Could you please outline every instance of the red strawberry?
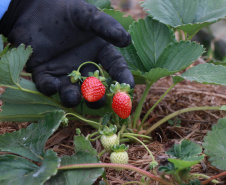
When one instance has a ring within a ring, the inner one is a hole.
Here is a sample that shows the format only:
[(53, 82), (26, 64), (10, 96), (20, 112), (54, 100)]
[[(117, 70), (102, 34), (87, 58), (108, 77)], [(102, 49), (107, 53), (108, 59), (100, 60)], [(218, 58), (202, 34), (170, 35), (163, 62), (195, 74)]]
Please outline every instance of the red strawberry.
[(115, 94), (112, 101), (112, 106), (113, 110), (120, 118), (124, 119), (128, 118), (131, 112), (132, 104), (130, 96), (127, 93), (123, 92), (119, 92)]
[(90, 102), (94, 102), (99, 100), (104, 96), (105, 92), (105, 87), (99, 79), (95, 77), (91, 76), (91, 77), (86, 78), (82, 84), (81, 89), (81, 93), (82, 91), (83, 96), (86, 100)]

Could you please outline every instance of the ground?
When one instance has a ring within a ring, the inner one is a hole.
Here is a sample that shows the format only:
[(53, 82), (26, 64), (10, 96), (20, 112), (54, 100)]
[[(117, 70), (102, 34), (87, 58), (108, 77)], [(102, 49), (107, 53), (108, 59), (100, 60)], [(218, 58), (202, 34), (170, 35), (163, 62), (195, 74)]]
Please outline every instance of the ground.
[[(165, 123), (154, 131), (151, 135), (152, 137), (152, 142), (147, 145), (159, 163), (163, 163), (165, 160), (165, 152), (174, 142), (178, 142), (184, 139), (189, 139), (201, 145), (203, 141), (204, 136), (211, 130), (211, 126), (217, 123), (217, 120), (226, 116), (226, 113), (222, 111), (198, 111), (182, 114), (177, 118), (181, 121), (180, 126), (170, 125), (169, 123)], [(160, 103), (149, 116), (148, 123), (150, 126), (162, 118), (171, 113), (181, 109), (190, 107), (213, 106), (220, 106), (226, 104), (226, 86), (205, 85), (194, 82), (184, 81), (174, 87), (164, 99)], [(61, 127), (58, 130), (48, 141), (46, 145), (46, 149), (52, 148), (60, 156), (73, 154), (73, 138), (76, 128), (80, 128), (83, 134), (85, 135), (94, 131), (91, 127), (81, 122), (75, 121), (69, 123), (69, 126), (65, 128)], [(156, 82), (150, 90), (144, 106), (142, 110), (143, 116), (153, 105), (166, 90), (171, 86), (172, 80), (169, 76)], [(140, 145), (130, 145), (128, 150), (129, 156), (129, 164), (133, 165), (142, 169), (148, 170), (151, 159), (144, 147)], [(106, 169), (106, 176), (110, 184), (115, 185), (122, 184), (131, 181), (140, 181), (142, 176), (136, 172), (128, 171), (118, 172), (112, 169)], [(145, 13), (139, 7), (137, 3), (139, 0), (134, 0), (128, 5), (127, 3), (123, 4), (117, 0), (113, 0), (112, 4), (116, 9), (120, 9), (131, 15), (136, 19), (144, 17)], [(211, 176), (213, 176), (222, 172), (209, 164), (207, 156), (202, 163), (196, 165), (192, 168), (192, 172), (205, 174)], [(12, 132), (26, 127), (29, 123), (0, 123), (0, 134), (4, 134), (6, 132)], [(136, 107), (140, 99), (145, 87), (144, 85), (137, 85), (134, 91), (133, 107)], [(92, 143), (99, 153), (103, 149), (99, 141)], [(109, 162), (109, 154), (104, 154), (101, 159), (102, 162)], [(226, 178), (221, 178), (220, 181), (224, 184), (226, 184)], [(200, 59), (196, 61), (194, 65), (204, 62)], [(5, 90), (0, 89), (1, 93)], [(155, 184), (153, 181), (151, 184)]]

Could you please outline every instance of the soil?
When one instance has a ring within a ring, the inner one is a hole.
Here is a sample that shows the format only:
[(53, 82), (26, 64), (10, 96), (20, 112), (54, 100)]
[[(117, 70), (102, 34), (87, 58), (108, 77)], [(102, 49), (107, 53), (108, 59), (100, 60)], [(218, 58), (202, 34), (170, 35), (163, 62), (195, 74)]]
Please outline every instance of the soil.
[[(164, 163), (166, 159), (165, 151), (176, 142), (179, 142), (183, 139), (189, 139), (201, 145), (208, 131), (210, 131), (212, 126), (217, 123), (218, 119), (225, 117), (226, 113), (222, 111), (198, 111), (181, 114), (176, 118), (181, 120), (180, 126), (173, 125), (166, 123), (159, 127), (151, 134), (152, 140), (147, 146), (153, 153), (156, 159), (160, 163)], [(152, 125), (159, 120), (169, 114), (181, 109), (190, 107), (213, 106), (221, 106), (226, 104), (226, 86), (209, 85), (205, 85), (193, 82), (183, 81), (173, 88), (148, 117), (148, 125)], [(73, 154), (73, 138), (76, 128), (80, 128), (84, 135), (94, 132), (94, 129), (81, 122), (75, 121), (71, 121), (67, 128), (60, 127), (56, 133), (49, 139), (46, 145), (46, 149), (53, 149), (60, 156)], [(172, 80), (169, 76), (165, 78), (163, 78), (153, 85), (150, 91), (142, 110), (142, 117), (149, 110), (160, 97), (172, 84)], [(142, 145), (130, 144), (128, 152), (129, 156), (129, 164), (133, 165), (142, 169), (148, 170), (151, 159), (146, 149)], [(142, 176), (136, 172), (125, 170), (121, 172), (118, 172), (112, 169), (106, 169), (106, 174), (109, 184), (113, 185), (117, 185), (132, 181), (140, 181)], [(132, 0), (128, 5), (127, 1), (122, 1), (112, 0), (112, 6), (131, 15), (136, 19), (142, 18), (146, 15), (137, 3), (139, 0)], [(202, 163), (195, 165), (192, 169), (192, 173), (199, 173), (207, 175), (211, 177), (222, 172), (210, 164), (207, 157)], [(8, 123), (0, 123), (0, 134), (16, 131), (22, 128), (26, 128), (30, 123)], [(134, 91), (133, 109), (137, 106), (145, 87), (145, 85), (137, 85)], [(102, 149), (102, 146), (98, 140), (92, 143), (99, 153)], [(101, 162), (110, 162), (108, 153), (101, 157)], [(226, 177), (218, 179), (222, 184), (226, 184)], [(204, 60), (200, 59), (193, 64), (194, 65), (201, 63)], [(4, 89), (0, 88), (0, 93), (4, 91)], [(153, 181), (149, 184), (158, 184)]]

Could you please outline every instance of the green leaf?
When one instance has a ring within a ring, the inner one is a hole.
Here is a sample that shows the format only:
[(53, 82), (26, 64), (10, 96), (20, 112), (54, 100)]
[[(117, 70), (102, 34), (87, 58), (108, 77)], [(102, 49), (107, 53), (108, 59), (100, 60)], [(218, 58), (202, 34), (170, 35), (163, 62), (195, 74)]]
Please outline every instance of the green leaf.
[(143, 76), (148, 80), (153, 83), (160, 79), (160, 78), (171, 75), (172, 74), (176, 73), (176, 71), (170, 71), (166, 69), (156, 68), (155, 69), (151, 69), (150, 71), (145, 73)]
[(192, 36), (198, 31), (202, 28), (219, 20), (219, 19), (223, 19), (226, 15), (226, 0), (219, 0), (215, 1), (211, 0), (191, 0), (193, 1), (185, 0), (146, 0), (141, 6), (146, 10), (148, 14), (152, 16), (154, 19), (159, 21), (174, 28), (181, 29), (187, 33)]
[(91, 141), (89, 141), (83, 136), (75, 136), (74, 139), (74, 145), (75, 153), (80, 152), (92, 154), (92, 155), (97, 156), (97, 152), (92, 146), (90, 142)]
[(111, 16), (119, 22), (124, 28), (124, 29), (128, 31), (129, 30), (129, 26), (133, 23), (132, 22), (136, 21), (130, 16), (131, 15), (125, 16), (125, 13), (118, 11), (110, 9), (105, 9), (102, 11)]
[(182, 159), (195, 156), (200, 154), (202, 152), (202, 148), (198, 145), (188, 140), (184, 140), (180, 143), (182, 144), (174, 144), (174, 146), (169, 149), (166, 153), (170, 155), (171, 156), (176, 157)]
[[(53, 99), (49, 97), (45, 96), (36, 90), (35, 84), (33, 82), (20, 78), (19, 80), (20, 86), (24, 88), (23, 90), (14, 86), (10, 86), (11, 88), (7, 88), (4, 93), (0, 96), (0, 100), (2, 100), (4, 104), (3, 103), (2, 110), (4, 110), (0, 112), (0, 120), (3, 121), (14, 121), (18, 122), (29, 121), (37, 121), (41, 119), (39, 118), (42, 118), (44, 113), (51, 111), (57, 110), (61, 110), (62, 108), (60, 104)], [(10, 89), (12, 88), (16, 88), (14, 89)]]
[(177, 84), (183, 81), (184, 79), (184, 78), (180, 76), (176, 76), (174, 75), (172, 76), (171, 76), (173, 80), (173, 83), (176, 84)]
[[(59, 171), (56, 176), (52, 177), (50, 180), (45, 183), (45, 185), (90, 185), (94, 183), (99, 176), (101, 176), (104, 170), (103, 168), (88, 168), (90, 169), (85, 169), (67, 170)], [(97, 157), (92, 155), (88, 153), (79, 152), (79, 153), (72, 156), (63, 156), (61, 159), (61, 166), (63, 166), (73, 164), (95, 163), (98, 163)]]
[(224, 66), (206, 63), (204, 64), (200, 64), (191, 68), (181, 75), (184, 78), (191, 81), (196, 81), (200, 83), (210, 84), (225, 85), (226, 85), (226, 67)]
[(208, 132), (206, 137), (204, 139), (203, 148), (206, 150), (203, 152), (209, 156), (209, 160), (213, 166), (214, 166), (222, 170), (226, 170), (226, 157), (225, 159), (226, 153), (226, 118), (221, 118), (223, 119), (219, 119), (217, 124), (212, 126), (212, 131)]
[(191, 64), (203, 54), (204, 50), (203, 46), (200, 45), (194, 42), (186, 41), (179, 41), (181, 42), (172, 43), (166, 48), (164, 50), (160, 56), (159, 55), (158, 61), (157, 61), (155, 66), (158, 67), (162, 68), (167, 69), (170, 71), (180, 71), (186, 68)]
[(222, 110), (226, 111), (226, 105), (224, 105), (218, 110)]
[(42, 157), (44, 154), (44, 147), (47, 140), (56, 130), (59, 126), (61, 122), (62, 117), (64, 116), (64, 112), (62, 111), (58, 111), (47, 114), (43, 120), (39, 121), (39, 123), (33, 123), (29, 125), (26, 129), (22, 129), (18, 131), (16, 131), (12, 133), (5, 133), (4, 135), (0, 135), (0, 151), (7, 152), (9, 152), (20, 155), (28, 159), (30, 159), (36, 161), (41, 161)]
[(156, 21), (149, 17), (146, 17), (144, 20), (140, 19), (136, 22), (134, 22), (130, 28), (130, 32), (132, 37), (132, 41), (135, 47), (143, 65), (145, 69), (145, 72), (149, 72), (155, 65), (160, 55), (165, 48), (168, 44), (175, 41), (175, 38), (173, 32), (166, 26)]
[(41, 165), (39, 166), (24, 158), (19, 156), (11, 155), (4, 155), (0, 156), (0, 184), (3, 185), (30, 185), (28, 184), (37, 185), (41, 185), (48, 179), (53, 175), (55, 175), (57, 171), (57, 168), (61, 160), (57, 157), (56, 153), (51, 150), (48, 150), (44, 153)]
[(103, 8), (110, 9), (111, 7), (111, 1), (109, 0), (84, 0), (87, 2), (101, 9), (105, 9)]
[[(105, 169), (101, 168), (94, 168), (92, 169), (90, 168), (88, 169), (65, 170), (57, 172), (57, 175), (50, 179), (45, 185), (56, 185), (54, 184), (63, 185), (81, 185), (79, 184), (86, 185), (90, 185), (94, 183), (98, 177), (102, 175)], [(95, 163), (99, 163), (96, 150), (92, 147), (91, 143), (83, 136), (75, 136), (74, 138), (75, 152), (77, 154), (70, 156), (63, 156), (61, 159), (61, 166), (76, 164)]]
[(24, 48), (26, 47), (23, 45), (21, 45), (17, 48), (15, 48), (8, 52), (6, 54), (1, 57), (0, 64), (0, 72), (1, 70), (0, 77), (0, 86), (3, 85), (18, 85), (19, 83), (19, 75), (28, 59), (32, 51), (31, 47)]
[(105, 114), (103, 117), (103, 119), (101, 123), (103, 125), (107, 125), (109, 122), (113, 113), (112, 112)]
[(168, 158), (168, 161), (172, 162), (174, 164), (175, 168), (177, 168), (178, 171), (191, 167), (196, 164), (197, 164), (203, 160), (204, 159), (204, 155), (200, 155), (202, 156), (197, 156), (185, 158), (183, 160), (179, 159), (172, 158)]
[(58, 109), (55, 107), (44, 105), (37, 105), (19, 104), (9, 103), (5, 102), (1, 108), (3, 111), (0, 112), (0, 120), (3, 121), (22, 122), (28, 122), (37, 121), (43, 118), (45, 114), (52, 111), (56, 111)]
[(127, 62), (130, 70), (133, 72), (131, 73), (136, 72), (134, 73), (145, 71), (145, 69), (141, 61), (133, 44), (132, 43), (128, 46), (123, 48), (118, 48), (118, 49), (122, 55), (123, 55)]

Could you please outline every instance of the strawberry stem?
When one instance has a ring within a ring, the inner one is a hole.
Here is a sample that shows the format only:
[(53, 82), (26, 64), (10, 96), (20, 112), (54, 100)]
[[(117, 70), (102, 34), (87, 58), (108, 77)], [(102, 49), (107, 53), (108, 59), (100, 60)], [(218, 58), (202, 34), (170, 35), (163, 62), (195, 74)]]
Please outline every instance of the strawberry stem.
[(83, 63), (78, 67), (77, 71), (78, 71), (82, 68), (81, 67), (87, 64), (92, 64), (96, 66), (100, 72), (101, 74), (101, 76), (105, 77), (103, 71), (99, 65), (91, 61), (88, 61)]
[(118, 133), (118, 145), (120, 141), (120, 137), (122, 133), (123, 133), (126, 128), (126, 127), (125, 123), (121, 128), (119, 132)]
[[(199, 177), (206, 179), (210, 179), (210, 177), (204, 174), (199, 174), (195, 173), (193, 174), (189, 174), (192, 176), (196, 178), (201, 178)], [(218, 180), (214, 179), (210, 181), (215, 184), (216, 184), (220, 183)]]
[(78, 114), (74, 113), (68, 113), (64, 116), (71, 115), (75, 117), (76, 117), (82, 121), (83, 121), (91, 125), (92, 126), (97, 129), (102, 128), (102, 125), (94, 121), (90, 120), (87, 119), (83, 117)]
[(159, 182), (164, 185), (173, 185), (172, 183), (168, 182), (161, 178), (157, 176), (152, 174), (149, 172), (139, 168), (129, 165), (120, 164), (102, 163), (90, 163), (86, 164), (77, 164), (62, 166), (58, 167), (58, 170), (67, 170), (76, 169), (99, 168), (104, 168), (125, 169), (134, 171), (152, 179), (158, 182)]
[(152, 126), (148, 129), (147, 130), (145, 134), (147, 135), (149, 134), (158, 127), (167, 121), (183, 113), (188, 112), (194, 111), (207, 110), (219, 110), (222, 108), (220, 107), (189, 107), (191, 108), (187, 108), (179, 110), (165, 117), (157, 122)]
[(153, 157), (152, 153), (148, 148), (142, 141), (137, 138), (126, 133), (122, 135), (125, 137), (131, 138), (141, 143), (149, 153), (152, 159), (152, 163), (153, 161), (156, 162), (154, 156)]
[(146, 87), (143, 93), (138, 105), (134, 114), (133, 127), (134, 128), (136, 128), (136, 125), (138, 121), (139, 120), (143, 105), (145, 101), (151, 87), (153, 83), (148, 83), (147, 82)]
[(137, 134), (140, 130), (140, 129), (144, 123), (151, 112), (162, 100), (167, 94), (176, 84), (175, 83), (170, 86), (170, 87), (158, 100), (151, 108), (151, 110), (150, 108), (148, 112), (147, 112), (142, 120), (142, 121), (137, 130)]

